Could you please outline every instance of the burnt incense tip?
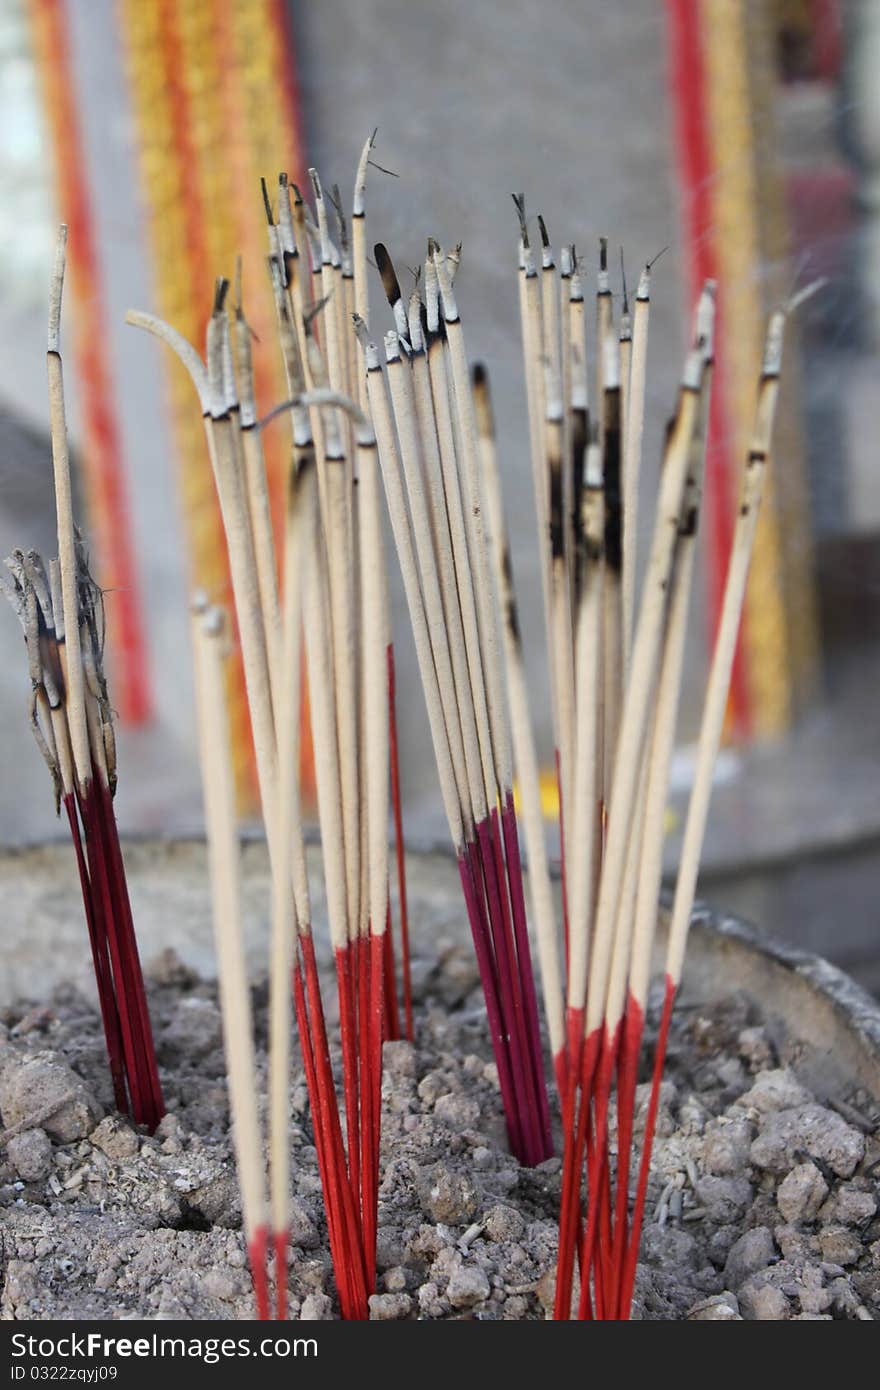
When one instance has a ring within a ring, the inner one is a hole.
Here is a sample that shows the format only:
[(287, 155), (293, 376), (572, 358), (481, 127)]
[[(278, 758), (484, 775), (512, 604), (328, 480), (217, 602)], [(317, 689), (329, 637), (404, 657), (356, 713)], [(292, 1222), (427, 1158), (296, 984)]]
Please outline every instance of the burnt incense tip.
[(220, 314), (224, 312), (226, 300), (230, 286), (229, 280), (225, 277), (218, 277), (215, 283), (215, 291), (213, 305), (213, 314)]
[(390, 257), (384, 244), (378, 242), (374, 247), (374, 258), (381, 277), (383, 288), (389, 303), (393, 307), (401, 298), (399, 283)]
[(505, 623), (512, 640), (518, 650), (521, 646), (521, 633), (513, 579), (512, 565), (509, 547), (506, 543), (503, 548), (501, 560), (504, 587), (503, 602), (503, 614)]
[(488, 375), (485, 366), (478, 362), (472, 367), (472, 381), (475, 415), (478, 433), (483, 439), (490, 439), (494, 437), (494, 419)]
[(538, 214), (537, 219), (543, 248), (546, 249), (550, 247), (550, 238), (546, 226), (545, 221), (542, 214)]
[(624, 315), (629, 314), (629, 303), (627, 282), (626, 277), (624, 249), (621, 245), (620, 250), (620, 263), (622, 287), (622, 311)]
[(607, 273), (607, 260), (608, 238), (604, 236), (600, 236), (599, 241), (599, 268), (601, 273)]
[(551, 555), (554, 561), (564, 559), (565, 549), (564, 504), (562, 472), (559, 459), (553, 459), (550, 470), (550, 505), (549, 528)]
[(523, 246), (527, 249), (529, 248), (529, 239), (526, 219), (525, 206), (525, 194), (512, 193), (511, 196), (515, 206), (520, 228), (520, 233)]
[(269, 227), (274, 227), (274, 216), (266, 179), (261, 176), (260, 182), (264, 208)]
[(338, 224), (340, 244), (343, 255), (347, 255), (349, 250), (349, 239), (348, 226), (339, 185), (334, 183), (331, 191), (330, 198)]
[(296, 182), (291, 181), (291, 187), (293, 188), (294, 196), (294, 204), (297, 208), (303, 206), (304, 200), (301, 190)]

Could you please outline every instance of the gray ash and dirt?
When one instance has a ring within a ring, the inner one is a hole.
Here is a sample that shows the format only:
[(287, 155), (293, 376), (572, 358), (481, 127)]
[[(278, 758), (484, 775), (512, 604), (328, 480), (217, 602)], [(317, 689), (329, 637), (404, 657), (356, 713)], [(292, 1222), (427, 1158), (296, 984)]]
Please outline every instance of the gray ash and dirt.
[[(2, 1319), (252, 1318), (253, 1308), (229, 1133), (221, 1027), (216, 992), (168, 951), (148, 967), (148, 989), (169, 1114), (150, 1137), (113, 1114), (101, 1031), (94, 1007), (68, 985), (40, 1005), (23, 1004), (0, 1011), (0, 1188), (2, 1243)], [(750, 1000), (737, 995), (711, 1008), (685, 1002), (676, 1012), (661, 1106), (633, 1316), (648, 1319), (863, 1319), (880, 1317), (880, 1119), (864, 1095), (821, 1103), (795, 1079), (796, 1053), (775, 1050)], [(372, 1318), (544, 1319), (552, 1310), (560, 1178), (558, 1157), (531, 1171), (520, 1167), (507, 1150), (498, 1086), (473, 959), (467, 948), (449, 943), (432, 960), (416, 959), (417, 1042), (385, 1045), (377, 1291), (370, 1303)], [(305, 1082), (295, 1066), (291, 1084), (292, 1234), (289, 1262), (290, 1316), (306, 1320), (338, 1317)], [(265, 1089), (266, 989), (254, 993), (261, 1091)], [(640, 1142), (648, 1087), (641, 1087), (636, 1130)]]

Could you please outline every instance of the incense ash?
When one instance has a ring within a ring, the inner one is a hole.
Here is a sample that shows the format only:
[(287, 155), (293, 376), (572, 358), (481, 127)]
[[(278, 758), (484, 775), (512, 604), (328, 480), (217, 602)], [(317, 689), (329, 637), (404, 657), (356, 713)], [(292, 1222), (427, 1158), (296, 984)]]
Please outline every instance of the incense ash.
[[(505, 487), (519, 499), (530, 472), (549, 662), (561, 852), (561, 903), (553, 893), (524, 655), (530, 640), (519, 619), (487, 368), (468, 358), (467, 293), (458, 294), (462, 247), (447, 250), (427, 235), (425, 260), (405, 301), (390, 248), (367, 240), (366, 197), (373, 136), (356, 171), (350, 212), (310, 169), (310, 200), (283, 175), (262, 189), (278, 341), (253, 342), (241, 273), (217, 279), (202, 353), (162, 320), (133, 309), (127, 318), (175, 353), (191, 378), (222, 516), (233, 598), (228, 612), (213, 593), (192, 596), (191, 625), (218, 993), (198, 987), (221, 1024), (210, 1053), (223, 1046), (243, 1243), (258, 1319), (337, 1308), (344, 1320), (475, 1310), (491, 1315), (620, 1320), (661, 1307), (677, 1316), (717, 1289), (705, 1272), (665, 1306), (639, 1287), (639, 1257), (670, 1105), (664, 1081), (712, 786), (773, 431), (787, 320), (798, 299), (770, 315), (733, 531), (721, 619), (708, 671), (695, 774), (672, 906), (657, 1016), (649, 1018), (666, 808), (694, 571), (713, 373), (714, 284), (701, 291), (661, 460), (642, 459), (652, 265), (643, 267), (633, 304), (612, 290), (607, 238), (600, 239), (594, 274), (569, 242), (556, 254), (543, 216), (535, 245), (523, 195), (514, 195), (508, 292), (519, 297), (528, 458), (504, 461)], [(48, 364), (60, 560), (47, 566), (33, 553), (11, 556), (9, 594), (24, 629), (32, 691), (32, 724), (72, 830), (116, 1108), (157, 1139), (155, 1158), (187, 1143), (165, 1111), (112, 806), (115, 760), (110, 701), (102, 671), (101, 599), (73, 520), (59, 338), (64, 232), (51, 289)], [(413, 987), (387, 566), (399, 567), (482, 1003), (457, 1022)], [(235, 647), (241, 652), (271, 884), (268, 995), (255, 1012), (242, 919), (241, 855), (224, 672)], [(299, 768), (307, 689), (328, 941), (316, 935)], [(323, 1209), (307, 1216), (333, 1266), (308, 1295), (291, 1252), (302, 1232), (302, 1180)], [(283, 430), (290, 448), (280, 535), (274, 534), (262, 437)], [(279, 352), (289, 395), (261, 417), (254, 393), (254, 354)], [(465, 1263), (469, 1247), (519, 1232), (522, 1291), (498, 1261)], [(419, 1210), (436, 1224), (388, 1264), (392, 1193), (410, 1229)], [(639, 557), (635, 537), (646, 471), (660, 481), (649, 552)], [(500, 1132), (483, 1134), (479, 1083), (498, 1090)], [(720, 1093), (703, 1120), (722, 1121), (739, 1097)], [(464, 1192), (466, 1163), (494, 1174)], [(396, 933), (388, 883), (395, 869), (400, 910)], [(683, 1215), (675, 1182), (658, 1204)], [(430, 1075), (454, 1078), (430, 1102)], [(432, 1271), (417, 1290), (412, 1255)], [(524, 1200), (509, 1209), (502, 1172)], [(451, 1242), (437, 1233), (467, 1223)], [(386, 514), (394, 553), (384, 554)]]

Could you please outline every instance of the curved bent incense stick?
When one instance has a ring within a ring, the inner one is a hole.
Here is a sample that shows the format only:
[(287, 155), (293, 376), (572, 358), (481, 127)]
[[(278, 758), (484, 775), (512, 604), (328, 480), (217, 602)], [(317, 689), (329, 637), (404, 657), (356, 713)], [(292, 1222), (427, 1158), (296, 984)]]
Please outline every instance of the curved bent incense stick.
[(76, 776), (80, 795), (86, 795), (92, 774), (80, 640), (77, 562), (76, 558), (69, 455), (67, 435), (62, 362), (60, 348), (60, 322), (67, 234), (67, 226), (60, 227), (50, 293), (47, 356), (51, 440), (57, 517), (58, 553), (67, 657), (66, 688), (67, 715)]

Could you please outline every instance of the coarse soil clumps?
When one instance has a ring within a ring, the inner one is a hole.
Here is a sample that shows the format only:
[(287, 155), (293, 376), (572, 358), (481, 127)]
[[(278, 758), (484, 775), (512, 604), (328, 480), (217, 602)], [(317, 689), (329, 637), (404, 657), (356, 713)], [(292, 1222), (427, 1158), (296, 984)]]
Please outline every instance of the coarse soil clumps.
[[(254, 1315), (230, 1137), (220, 1016), (216, 989), (166, 951), (147, 968), (148, 988), (168, 1113), (151, 1137), (113, 1112), (100, 1022), (92, 1004), (67, 985), (45, 1002), (14, 1005), (0, 1012), (0, 1280), (0, 1317), (13, 1320), (146, 1318), (247, 1319)], [(711, 1007), (685, 998), (676, 1012), (663, 1087), (633, 1316), (660, 1320), (869, 1319), (880, 1317), (880, 1117), (864, 1094), (818, 1098), (799, 1082), (784, 1044), (773, 1044), (753, 1003), (738, 993)], [(509, 1153), (476, 968), (469, 947), (449, 942), (414, 963), (417, 1041), (385, 1044), (377, 1290), (371, 1300), (372, 1319), (544, 1319), (552, 1314), (561, 1160), (524, 1170)], [(313, 1320), (338, 1317), (305, 1080), (295, 1060), (290, 1087), (292, 1182), (289, 1270), (290, 1317)], [(267, 991), (254, 989), (261, 1105), (265, 1100)], [(648, 1090), (640, 1088), (635, 1141), (640, 1144)], [(328, 980), (328, 1018), (337, 1036)]]

